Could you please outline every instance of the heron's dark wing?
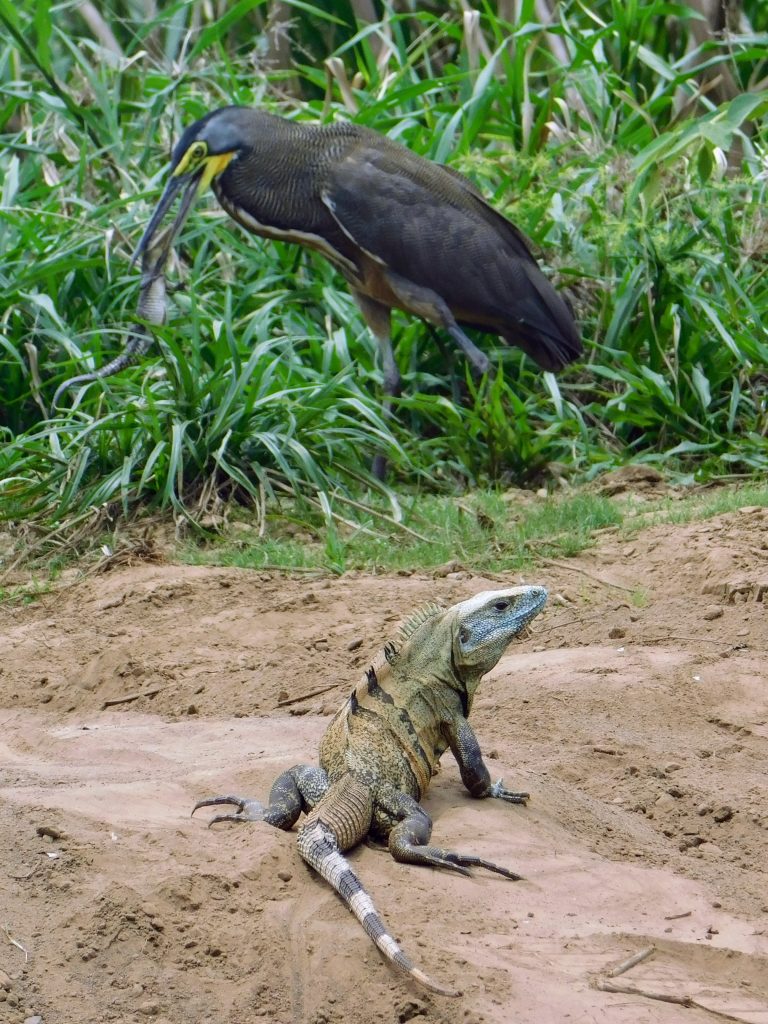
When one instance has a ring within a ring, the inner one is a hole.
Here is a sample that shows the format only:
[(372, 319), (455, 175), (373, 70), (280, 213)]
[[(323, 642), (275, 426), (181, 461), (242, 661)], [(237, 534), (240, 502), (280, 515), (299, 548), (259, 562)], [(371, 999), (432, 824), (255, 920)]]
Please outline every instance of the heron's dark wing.
[(446, 302), (458, 320), (501, 334), (519, 345), (547, 368), (557, 368), (574, 359), (580, 350), (578, 335), (567, 305), (542, 274), (521, 232), (486, 203), (474, 187), (461, 175), (424, 160), (400, 147), (374, 147), (361, 143), (328, 171), (322, 197), (342, 231), (357, 245), (385, 267), (417, 285), (432, 290)]

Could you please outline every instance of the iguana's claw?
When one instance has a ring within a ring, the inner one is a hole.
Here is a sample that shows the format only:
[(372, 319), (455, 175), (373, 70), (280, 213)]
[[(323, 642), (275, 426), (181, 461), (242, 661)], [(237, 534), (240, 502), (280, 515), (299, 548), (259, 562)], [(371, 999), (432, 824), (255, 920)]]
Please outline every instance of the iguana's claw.
[(518, 792), (507, 790), (503, 784), (503, 779), (500, 779), (490, 787), (490, 796), (504, 800), (511, 803), (522, 804), (526, 804), (530, 797), (530, 794), (526, 792)]
[(463, 864), (463, 859), (458, 855), (451, 853), (446, 853), (441, 855), (436, 854), (428, 861), (432, 866), (440, 868), (440, 867), (460, 873), (471, 878), (471, 872), (468, 867)]
[(192, 816), (201, 807), (231, 804), (238, 808), (236, 813), (216, 815), (208, 821), (208, 827), (222, 821), (245, 822), (263, 821), (265, 808), (258, 800), (234, 796), (220, 796), (201, 800), (196, 803), (192, 811)]
[(459, 870), (468, 875), (472, 874), (468, 868), (475, 867), (480, 867), (499, 874), (511, 880), (523, 880), (523, 876), (502, 867), (494, 863), (472, 855), (464, 855), (452, 852), (449, 852), (444, 855), (448, 862), (444, 865)]

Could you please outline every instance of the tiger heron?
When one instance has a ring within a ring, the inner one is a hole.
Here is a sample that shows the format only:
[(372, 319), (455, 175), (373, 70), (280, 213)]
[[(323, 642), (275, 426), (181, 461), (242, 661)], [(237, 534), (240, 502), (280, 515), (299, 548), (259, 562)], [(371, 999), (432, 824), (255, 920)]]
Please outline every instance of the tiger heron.
[[(400, 388), (400, 376), (392, 349), (390, 319), (393, 307), (415, 315), (448, 333), (479, 375), (490, 371), (489, 359), (464, 332), (464, 326), (498, 336), (524, 350), (543, 370), (559, 370), (581, 354), (581, 339), (568, 305), (543, 275), (521, 231), (488, 204), (472, 183), (456, 171), (423, 159), (395, 141), (354, 123), (321, 125), (298, 123), (256, 109), (230, 106), (211, 112), (185, 130), (173, 152), (168, 183), (139, 244), (136, 258), (152, 253), (153, 266), (161, 268), (198, 195), (211, 186), (224, 211), (251, 233), (308, 247), (323, 254), (343, 275), (381, 349), (386, 409)], [(179, 192), (183, 195), (176, 217), (161, 242), (156, 240), (157, 231)], [(123, 360), (119, 358), (89, 378), (116, 372)]]

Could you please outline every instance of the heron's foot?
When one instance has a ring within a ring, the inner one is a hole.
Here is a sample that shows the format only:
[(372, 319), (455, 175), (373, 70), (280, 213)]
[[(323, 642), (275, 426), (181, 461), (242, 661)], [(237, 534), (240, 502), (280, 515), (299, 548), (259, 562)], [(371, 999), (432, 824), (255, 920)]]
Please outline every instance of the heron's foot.
[(208, 827), (222, 821), (245, 822), (254, 822), (264, 820), (265, 808), (260, 802), (254, 799), (228, 795), (204, 799), (197, 802), (192, 810), (192, 814), (202, 807), (227, 805), (231, 805), (237, 808), (237, 812), (215, 815), (208, 823)]

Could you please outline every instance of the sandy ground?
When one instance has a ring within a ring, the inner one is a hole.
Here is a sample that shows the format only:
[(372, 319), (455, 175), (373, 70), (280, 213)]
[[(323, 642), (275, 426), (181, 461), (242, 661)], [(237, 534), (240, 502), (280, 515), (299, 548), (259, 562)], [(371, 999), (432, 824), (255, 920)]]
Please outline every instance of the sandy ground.
[[(525, 580), (550, 587), (550, 605), (481, 685), (472, 720), (493, 772), (533, 794), (528, 808), (470, 800), (449, 754), (426, 799), (439, 843), (499, 861), (526, 876), (517, 884), (479, 872), (472, 879), (395, 863), (383, 850), (363, 845), (350, 858), (393, 932), (424, 971), (465, 993), (457, 1001), (428, 995), (392, 973), (334, 893), (300, 861), (293, 836), (261, 824), (210, 828), (189, 814), (195, 800), (222, 790), (264, 797), (275, 774), (296, 762), (311, 761), (330, 716), (396, 623), (426, 599), (448, 603), (518, 578), (467, 574), (282, 578), (266, 573), (153, 564), (117, 567), (23, 607), (0, 608), (0, 928), (0, 1021), (87, 1024), (106, 1022), (325, 1024), (391, 1022), (490, 1024), (768, 1022), (768, 540), (768, 510), (747, 508), (705, 523), (652, 529), (628, 544), (607, 530), (594, 550), (569, 562), (543, 564)], [(643, 994), (599, 990), (599, 980), (615, 965), (652, 944), (656, 952), (613, 982)], [(648, 998), (653, 994), (692, 999), (692, 1007)]]

